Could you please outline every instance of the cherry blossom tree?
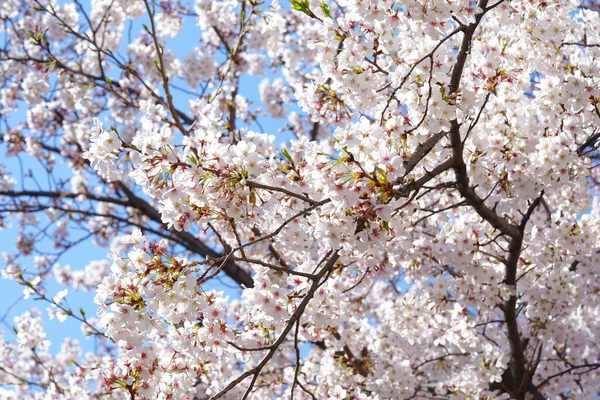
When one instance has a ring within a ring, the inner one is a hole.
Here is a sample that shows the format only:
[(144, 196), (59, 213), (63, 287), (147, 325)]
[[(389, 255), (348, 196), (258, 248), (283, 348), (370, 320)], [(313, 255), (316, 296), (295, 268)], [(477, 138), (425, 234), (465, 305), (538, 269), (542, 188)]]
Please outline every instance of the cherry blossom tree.
[[(194, 1), (108, 0), (91, 1), (11, 0), (0, 2), (3, 42), (0, 49), (0, 126), (6, 160), (0, 166), (0, 227), (17, 229), (16, 250), (5, 247), (3, 277), (23, 285), (25, 294), (46, 304), (14, 318), (15, 341), (0, 334), (0, 397), (10, 399), (521, 399), (592, 399), (600, 396), (600, 211), (597, 192), (600, 133), (600, 16), (596, 1), (518, 0), (297, 0), (267, 3), (257, 0)], [(58, 354), (50, 353), (41, 313), (60, 320), (78, 319), (85, 334), (99, 338), (96, 351), (84, 353), (77, 341), (66, 337)], [(107, 248), (108, 259), (84, 261), (72, 269), (59, 263), (62, 255), (88, 242)], [(98, 307), (96, 317), (69, 307), (68, 291), (90, 290)], [(212, 288), (223, 276), (238, 285), (239, 297)], [(54, 280), (66, 289), (50, 294), (47, 283)], [(23, 168), (8, 167), (10, 160), (22, 161)]]

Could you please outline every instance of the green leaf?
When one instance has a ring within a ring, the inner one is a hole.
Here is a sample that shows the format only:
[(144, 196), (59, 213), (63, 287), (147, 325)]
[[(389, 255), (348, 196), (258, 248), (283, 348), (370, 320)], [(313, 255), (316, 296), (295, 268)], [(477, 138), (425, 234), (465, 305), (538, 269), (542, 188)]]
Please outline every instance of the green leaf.
[(389, 223), (388, 221), (382, 221), (382, 225), (383, 229), (386, 229), (384, 230), (388, 231), (390, 230)]
[(282, 148), (281, 150), (281, 154), (291, 163), (293, 164), (293, 160), (291, 156), (287, 150), (288, 149)]
[(321, 2), (320, 5), (320, 7), (324, 15), (329, 18), (331, 14), (331, 11), (329, 6), (325, 2)]
[(312, 17), (313, 13), (310, 11), (309, 4), (309, 0), (290, 0), (291, 6), (292, 4), (292, 9), (299, 11), (307, 15)]

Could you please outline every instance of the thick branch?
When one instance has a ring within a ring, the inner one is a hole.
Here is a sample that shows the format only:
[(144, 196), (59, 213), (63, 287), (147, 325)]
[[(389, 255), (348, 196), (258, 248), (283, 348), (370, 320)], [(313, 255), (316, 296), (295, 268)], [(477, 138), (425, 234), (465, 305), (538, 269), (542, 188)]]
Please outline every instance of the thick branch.
[[(189, 250), (206, 257), (217, 258), (222, 256), (200, 240), (186, 232), (169, 229), (173, 234), (182, 240), (184, 246)], [(144, 200), (138, 197), (128, 188), (123, 183), (118, 183), (119, 187), (134, 205), (137, 208), (154, 221), (163, 224), (159, 212)], [(248, 287), (254, 287), (254, 283), (251, 275), (231, 260), (227, 260), (229, 261), (223, 266), (222, 271), (224, 272), (239, 284)]]
[[(466, 167), (463, 157), (463, 146), (460, 134), (460, 125), (455, 118), (451, 123), (450, 135), (454, 164), (454, 168), (458, 190), (480, 216), (501, 232), (511, 237), (516, 237), (520, 235), (518, 228), (514, 226), (502, 218), (494, 211), (485, 205), (483, 199), (478, 196), (470, 185)], [(450, 96), (458, 94), (461, 78), (470, 49), (473, 36), (486, 11), (482, 11), (475, 16), (475, 21), (467, 26), (463, 32), (463, 38), (457, 59), (452, 70), (451, 80), (449, 86), (450, 92)], [(481, 0), (477, 6), (483, 10), (487, 7), (488, 0)]]

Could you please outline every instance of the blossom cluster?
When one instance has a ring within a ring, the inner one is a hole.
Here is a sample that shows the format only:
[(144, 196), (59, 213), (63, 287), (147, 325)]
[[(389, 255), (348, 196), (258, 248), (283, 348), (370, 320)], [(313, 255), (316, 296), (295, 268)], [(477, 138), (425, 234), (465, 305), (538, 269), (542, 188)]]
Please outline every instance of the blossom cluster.
[[(27, 105), (24, 119), (3, 133), (7, 158), (26, 154), (41, 161), (45, 173), (60, 175), (67, 165), (68, 179), (49, 180), (49, 189), (18, 190), (17, 175), (0, 171), (0, 217), (18, 221), (18, 254), (6, 254), (3, 276), (25, 286), (25, 292), (49, 303), (48, 315), (59, 320), (76, 317), (85, 333), (101, 339), (102, 350), (84, 355), (75, 341), (66, 340), (60, 355), (52, 357), (39, 315), (32, 311), (15, 318), (16, 342), (0, 339), (3, 352), (13, 365), (0, 367), (1, 395), (10, 398), (85, 398), (268, 399), (277, 398), (322, 399), (590, 399), (598, 393), (600, 364), (600, 210), (597, 169), (600, 114), (600, 12), (571, 0), (336, 1), (292, 0), (289, 6), (246, 0), (196, 0), (192, 9), (176, 1), (96, 1), (91, 8), (39, 0), (33, 8), (21, 0), (0, 6), (5, 33), (24, 38), (0, 51), (0, 115), (18, 119), (21, 102)], [(80, 241), (68, 235), (78, 230), (88, 231), (97, 245), (111, 248), (108, 258), (72, 268), (49, 256), (39, 256), (31, 269), (19, 256), (38, 253), (35, 237), (48, 237), (64, 252)], [(69, 309), (66, 290), (49, 296), (45, 284), (51, 278), (76, 290), (95, 290), (97, 320)], [(182, 40), (191, 22), (198, 35), (186, 55), (168, 47), (172, 40)], [(226, 275), (238, 288), (226, 293), (216, 282)], [(142, 19), (142, 28), (133, 38), (130, 31)], [(39, 72), (50, 78), (40, 84)]]

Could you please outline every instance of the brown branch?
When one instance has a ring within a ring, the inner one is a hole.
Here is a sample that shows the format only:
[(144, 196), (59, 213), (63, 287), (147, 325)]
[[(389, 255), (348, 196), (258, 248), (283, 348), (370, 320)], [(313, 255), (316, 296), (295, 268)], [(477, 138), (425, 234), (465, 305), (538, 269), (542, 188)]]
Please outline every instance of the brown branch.
[(586, 363), (581, 365), (576, 365), (569, 368), (558, 373), (552, 375), (543, 380), (542, 382), (537, 385), (538, 389), (543, 387), (554, 378), (562, 376), (566, 374), (570, 374), (571, 372), (575, 370), (584, 368), (588, 368), (588, 370), (583, 372), (586, 373), (600, 368), (600, 363), (590, 364)]
[[(510, 348), (511, 361), (508, 369), (503, 376), (503, 383), (508, 388), (512, 395), (520, 396), (528, 392), (534, 393), (536, 391), (532, 386), (532, 373), (526, 369), (526, 362), (524, 352), (524, 348), (518, 325), (516, 308), (517, 298), (517, 294), (513, 293), (509, 299), (502, 304), (501, 309), (504, 314), (506, 329), (506, 333)], [(510, 239), (508, 252), (508, 256), (505, 262), (505, 274), (504, 283), (513, 288), (516, 292), (518, 263), (520, 256), (522, 247), (525, 228), (535, 209), (540, 204), (544, 191), (532, 202), (524, 215), (518, 229), (520, 234)]]
[[(500, 217), (496, 212), (485, 205), (484, 200), (480, 198), (469, 184), (469, 180), (465, 163), (463, 157), (463, 145), (460, 133), (460, 125), (455, 118), (451, 123), (450, 135), (453, 159), (457, 185), (458, 190), (481, 217), (501, 232), (511, 237), (521, 236), (518, 228)], [(475, 21), (467, 26), (463, 32), (463, 38), (457, 58), (452, 71), (449, 87), (449, 96), (457, 95), (462, 75), (468, 55), (470, 51), (472, 38), (476, 30), (486, 11), (482, 11), (475, 16)], [(488, 0), (481, 0), (477, 6), (483, 10), (487, 7)]]
[[(525, 227), (534, 210), (540, 202), (543, 193), (530, 205), (521, 222), (517, 227), (499, 216), (495, 211), (484, 204), (485, 200), (479, 197), (470, 185), (465, 162), (463, 156), (463, 141), (460, 134), (460, 124), (456, 118), (451, 123), (450, 136), (452, 152), (453, 166), (458, 190), (465, 199), (481, 217), (502, 233), (510, 237), (510, 241), (506, 265), (504, 283), (516, 290), (516, 276), (517, 266), (521, 251)], [(525, 366), (524, 350), (518, 327), (516, 308), (517, 295), (513, 294), (501, 307), (505, 317), (507, 338), (509, 342), (511, 358), (508, 369), (504, 372), (501, 385), (498, 389), (508, 391), (514, 398), (520, 398), (526, 393), (532, 393), (536, 398), (542, 395), (531, 385), (531, 377)], [(475, 21), (464, 28), (462, 40), (456, 60), (452, 70), (449, 86), (449, 96), (458, 95), (460, 82), (471, 47), (471, 43), (475, 32), (486, 12), (500, 4), (502, 1), (488, 7), (488, 0), (480, 0), (478, 6), (482, 11), (475, 15)]]
[[(186, 232), (169, 229), (173, 234), (182, 240), (183, 244), (187, 249), (205, 257), (216, 258), (222, 257), (221, 255), (191, 234)], [(118, 181), (117, 185), (132, 203), (133, 205), (154, 221), (163, 224), (159, 212), (144, 200), (138, 197), (128, 188), (122, 183)], [(227, 260), (229, 261), (221, 268), (226, 274), (239, 284), (249, 288), (254, 287), (254, 283), (252, 278), (248, 272), (231, 260)]]
[(253, 259), (245, 257), (231, 257), (232, 260), (237, 261), (260, 265), (276, 271), (288, 273), (288, 274), (298, 276), (304, 277), (312, 280), (315, 276), (314, 274), (306, 273), (299, 271), (294, 270), (288, 267), (284, 267), (276, 265), (257, 259)]
[(403, 166), (405, 169), (404, 177), (406, 177), (415, 167), (435, 146), (440, 140), (448, 134), (445, 130), (434, 134), (430, 137), (424, 142), (419, 144), (413, 153), (408, 159), (403, 162)]
[(152, 38), (158, 57), (158, 63), (157, 68), (162, 79), (163, 87), (165, 93), (167, 106), (174, 119), (175, 124), (182, 134), (187, 135), (188, 133), (182, 124), (177, 111), (174, 106), (172, 97), (169, 86), (169, 78), (167, 74), (163, 57), (163, 46), (159, 44), (155, 27), (154, 14), (154, 5), (151, 10), (148, 0), (144, 0), (150, 22), (151, 32), (149, 32)]
[(301, 194), (299, 194), (283, 188), (271, 186), (251, 181), (247, 181), (247, 186), (252, 189), (253, 188), (261, 189), (270, 191), (279, 192), (287, 195), (301, 200), (308, 203), (313, 206), (319, 202)]
[(588, 137), (582, 144), (577, 147), (576, 152), (579, 156), (583, 155), (584, 150), (588, 147), (594, 146), (594, 145), (599, 138), (600, 140), (600, 130), (599, 132), (595, 132)]
[(408, 197), (410, 193), (414, 191), (414, 195), (408, 200), (411, 201), (415, 197), (418, 192), (423, 186), (436, 177), (446, 171), (452, 169), (453, 165), (453, 159), (451, 158), (438, 165), (430, 171), (425, 170), (425, 174), (420, 178), (396, 189), (394, 189), (392, 193), (398, 198), (403, 197)]
[(318, 137), (319, 130), (320, 126), (320, 123), (318, 122), (314, 122), (311, 129), (310, 138), (311, 141), (315, 141)]
[(422, 362), (413, 368), (412, 373), (415, 374), (418, 369), (427, 364), (433, 362), (446, 359), (447, 358), (453, 356), (461, 357), (464, 356), (468, 356), (471, 354), (466, 352), (464, 353), (450, 353), (431, 359), (426, 360)]
[[(411, 67), (407, 73), (402, 79), (398, 87), (394, 88), (388, 99), (387, 103), (382, 112), (381, 119), (381, 123), (383, 123), (385, 116), (385, 114), (390, 105), (393, 98), (395, 98), (395, 94), (403, 87), (409, 77), (417, 66), (422, 62), (428, 58), (433, 56), (438, 49), (444, 43), (452, 37), (458, 33), (463, 31), (464, 29), (461, 25), (438, 42), (430, 52), (415, 62)], [(388, 84), (383, 88), (379, 89), (378, 91), (384, 90), (392, 84)]]
[[(357, 358), (347, 344), (343, 344), (343, 350), (350, 364), (361, 376), (366, 377), (369, 375), (369, 370), (365, 364), (366, 358), (361, 359)], [(337, 340), (341, 340), (341, 335), (333, 328), (329, 330)], [(363, 351), (367, 350), (365, 347)]]
[(24, 190), (20, 191), (0, 191), (0, 196), (13, 197), (11, 198), (22, 197), (45, 197), (58, 199), (65, 198), (74, 199), (82, 196), (86, 198), (86, 199), (125, 206), (130, 206), (131, 204), (129, 200), (125, 199), (114, 198), (106, 196), (95, 195), (91, 193), (75, 193), (56, 191), (46, 191), (40, 190), (36, 191), (32, 190)]
[(288, 334), (304, 312), (305, 309), (319, 287), (319, 281), (332, 270), (339, 257), (338, 251), (335, 251), (320, 271), (316, 274), (316, 278), (313, 282), (310, 288), (296, 310), (291, 316), (282, 332), (272, 346), (268, 353), (257, 366), (242, 374), (231, 382), (219, 392), (210, 398), (210, 400), (215, 400), (224, 396), (232, 389), (248, 377), (254, 376), (242, 399), (243, 400), (248, 397), (261, 371), (274, 355), (277, 350)]

